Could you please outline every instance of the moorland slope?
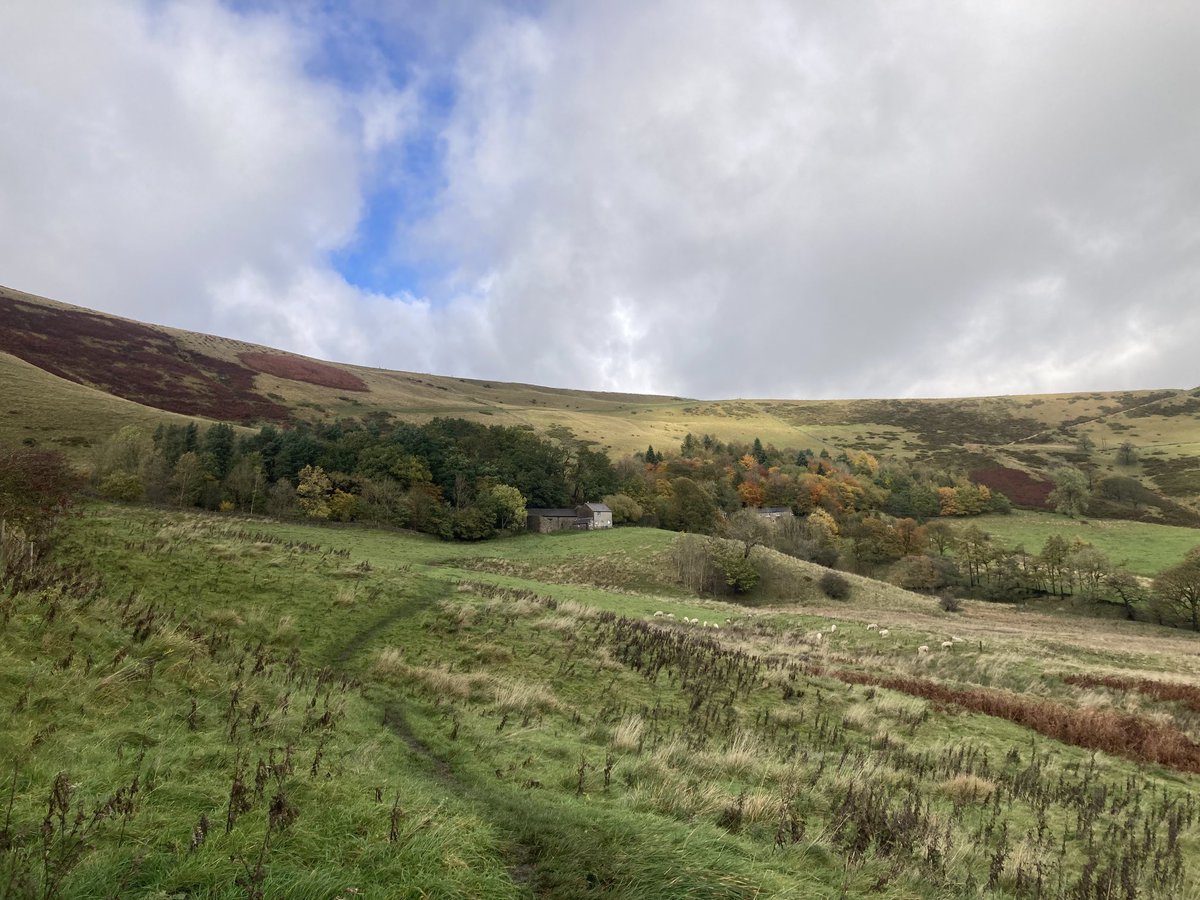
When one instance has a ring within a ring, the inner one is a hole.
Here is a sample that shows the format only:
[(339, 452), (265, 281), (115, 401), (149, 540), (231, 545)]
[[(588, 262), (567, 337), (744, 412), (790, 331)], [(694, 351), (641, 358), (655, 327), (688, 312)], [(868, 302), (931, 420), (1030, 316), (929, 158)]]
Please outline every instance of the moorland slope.
[(379, 415), (418, 423), (443, 415), (494, 424), (525, 425), (552, 436), (564, 429), (615, 454), (676, 447), (687, 433), (711, 435), (725, 441), (760, 440), (778, 446), (837, 452), (848, 447), (950, 465), (1008, 494), (1019, 506), (1044, 506), (1051, 469), (1063, 463), (1135, 479), (1147, 492), (1112, 512), (1183, 523), (1190, 517), (1175, 506), (1193, 507), (1200, 494), (1200, 388), (973, 398), (872, 400), (707, 400), (575, 390), (370, 368), (322, 361), (241, 341), (136, 322), (0, 287), (0, 376), (7, 388), (0, 413), (0, 440), (36, 442), (78, 450), (105, 438), (123, 424), (144, 424), (174, 416), (244, 424), (330, 421)]

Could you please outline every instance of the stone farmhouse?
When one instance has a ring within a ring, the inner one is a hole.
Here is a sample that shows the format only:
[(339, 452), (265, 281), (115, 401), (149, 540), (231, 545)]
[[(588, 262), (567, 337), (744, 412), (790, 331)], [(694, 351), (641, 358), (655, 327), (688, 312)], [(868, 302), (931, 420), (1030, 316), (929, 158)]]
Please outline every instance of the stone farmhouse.
[(585, 503), (572, 509), (568, 508), (555, 509), (543, 508), (527, 508), (527, 528), (532, 531), (544, 533), (570, 529), (587, 530), (613, 528), (613, 515), (611, 509), (603, 503)]
[(795, 517), (791, 507), (762, 507), (754, 508), (754, 512), (761, 518), (776, 522), (780, 520)]

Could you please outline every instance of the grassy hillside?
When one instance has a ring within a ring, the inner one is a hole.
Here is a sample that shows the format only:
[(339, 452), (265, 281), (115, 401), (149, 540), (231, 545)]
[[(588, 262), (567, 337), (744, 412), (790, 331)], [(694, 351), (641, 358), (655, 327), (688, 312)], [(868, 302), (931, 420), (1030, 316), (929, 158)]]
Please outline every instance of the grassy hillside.
[[(100, 440), (125, 421), (153, 421), (160, 409), (202, 418), (241, 422), (301, 420), (320, 421), (382, 414), (413, 422), (451, 415), (493, 424), (526, 425), (548, 432), (564, 427), (618, 455), (654, 446), (673, 449), (688, 432), (744, 442), (759, 436), (765, 443), (834, 452), (851, 446), (884, 455), (941, 461), (962, 469), (1010, 469), (1044, 478), (1052, 467), (1064, 462), (1093, 468), (1099, 474), (1126, 474), (1140, 479), (1153, 490), (1191, 505), (1200, 494), (1200, 393), (1171, 390), (934, 400), (707, 400), (570, 390), (324, 363), (240, 341), (138, 323), (0, 288), (0, 372), (15, 389), (0, 422), (0, 437), (16, 436), (49, 442)], [(1138, 447), (1138, 463), (1118, 466), (1116, 449), (1127, 440)], [(19, 360), (47, 371), (56, 377), (36, 377)], [(143, 408), (105, 400), (100, 395), (120, 397)]]
[(151, 431), (161, 422), (186, 424), (192, 420), (205, 425), (203, 420), (162, 411), (120, 398), (91, 387), (70, 382), (5, 353), (0, 353), (0, 384), (4, 385), (3, 397), (0, 401), (0, 445), (12, 446), (31, 443), (61, 450), (75, 461), (84, 462), (90, 459), (93, 447), (124, 426), (136, 426)]
[(638, 529), (523, 537), (480, 545), (448, 544), (405, 534), (95, 505), (70, 522), (56, 559), (69, 570), (6, 586), (0, 646), (0, 757), (14, 761), (2, 794), (12, 795), (0, 845), (0, 892), (10, 896), (136, 896), (959, 897), (1192, 896), (1199, 889), (1200, 637), (1132, 622), (1090, 622), (976, 602), (952, 616), (924, 597), (856, 577), (848, 602), (824, 600), (809, 564), (780, 560), (787, 599), (750, 609), (688, 594), (669, 577), (672, 534)]
[(974, 518), (971, 522), (990, 534), (1003, 546), (1012, 547), (1022, 545), (1031, 553), (1039, 553), (1049, 536), (1059, 534), (1071, 542), (1077, 538), (1093, 545), (1111, 559), (1124, 564), (1135, 574), (1152, 576), (1182, 561), (1186, 554), (1200, 545), (1200, 531), (1190, 528), (1135, 522), (1097, 519), (1077, 520), (1055, 514), (1022, 511), (1009, 515), (987, 515)]

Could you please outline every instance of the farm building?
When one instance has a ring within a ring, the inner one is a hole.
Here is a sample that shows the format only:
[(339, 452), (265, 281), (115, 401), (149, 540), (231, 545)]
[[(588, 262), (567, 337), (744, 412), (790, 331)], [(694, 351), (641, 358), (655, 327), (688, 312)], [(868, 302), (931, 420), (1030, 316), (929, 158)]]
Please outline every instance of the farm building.
[(601, 529), (613, 527), (613, 512), (605, 503), (587, 503), (575, 508), (580, 520), (586, 520), (587, 524), (582, 526), (588, 529)]
[(576, 528), (578, 516), (575, 509), (527, 508), (527, 527), (531, 531), (544, 533)]
[(544, 533), (568, 529), (587, 530), (609, 528), (613, 528), (613, 515), (611, 509), (603, 503), (586, 503), (573, 509), (527, 508), (527, 526), (529, 530)]
[(788, 518), (793, 518), (794, 514), (790, 507), (763, 507), (755, 508), (754, 511), (762, 518), (773, 521), (777, 521)]

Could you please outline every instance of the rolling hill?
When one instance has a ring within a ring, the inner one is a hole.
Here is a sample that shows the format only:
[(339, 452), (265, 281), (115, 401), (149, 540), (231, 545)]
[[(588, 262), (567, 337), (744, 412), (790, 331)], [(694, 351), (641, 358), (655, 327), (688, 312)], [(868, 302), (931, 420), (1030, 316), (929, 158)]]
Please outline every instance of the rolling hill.
[[(0, 378), (7, 387), (0, 409), (0, 440), (62, 446), (82, 460), (87, 448), (125, 424), (143, 425), (178, 417), (251, 425), (386, 416), (416, 422), (449, 415), (493, 424), (524, 425), (552, 434), (562, 427), (618, 456), (654, 445), (660, 449), (676, 446), (688, 432), (744, 441), (757, 437), (776, 446), (836, 451), (848, 447), (954, 466), (1011, 495), (1021, 505), (1036, 507), (1045, 502), (1048, 470), (1063, 463), (1137, 479), (1147, 492), (1115, 513), (1182, 522), (1193, 515), (1200, 492), (1200, 388), (950, 399), (846, 400), (712, 400), (574, 390), (370, 368), (322, 361), (236, 340), (136, 322), (0, 287)], [(1136, 461), (1118, 459), (1118, 449), (1126, 442), (1135, 448)]]
[[(0, 529), (0, 751), (7, 811), (0, 829), (0, 896), (680, 898), (1190, 897), (1200, 895), (1200, 634), (1113, 617), (1092, 602), (995, 603), (969, 597), (954, 605), (850, 572), (835, 595), (821, 566), (760, 546), (751, 549), (761, 580), (753, 597), (716, 597), (688, 586), (688, 536), (640, 527), (450, 542), (398, 529), (82, 500), (36, 554), (22, 532)], [(835, 451), (848, 446), (968, 468), (1036, 507), (1048, 468), (1061, 461), (1130, 477), (1124, 504), (1159, 520), (1190, 516), (1200, 400), (1189, 391), (898, 401), (710, 401), (586, 392), (379, 370), (313, 360), (241, 342), (142, 324), (7, 291), (0, 295), (0, 440), (61, 447), (81, 461), (118, 426), (232, 420), (241, 427), (388, 416), (414, 420), (451, 415), (585, 437), (615, 453), (673, 444), (687, 431)], [(1148, 577), (1192, 549), (1194, 529), (1074, 519), (1084, 538)], [(980, 519), (1003, 543), (1039, 544), (1067, 520), (1043, 511)]]

